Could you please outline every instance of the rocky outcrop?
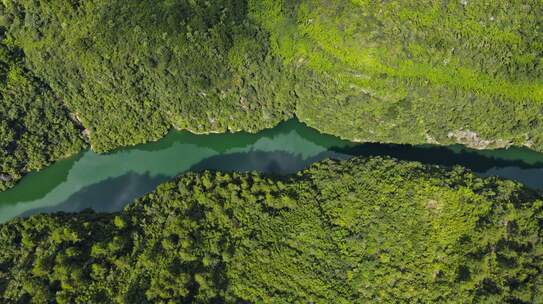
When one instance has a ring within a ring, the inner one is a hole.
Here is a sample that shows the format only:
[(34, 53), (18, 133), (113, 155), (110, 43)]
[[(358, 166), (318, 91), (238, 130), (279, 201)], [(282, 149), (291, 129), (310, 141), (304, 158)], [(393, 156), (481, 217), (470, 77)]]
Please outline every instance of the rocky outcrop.
[(490, 140), (481, 138), (478, 133), (468, 130), (460, 130), (456, 131), (452, 131), (447, 134), (448, 138), (453, 140), (468, 147), (476, 149), (497, 148), (504, 148), (512, 146), (512, 141), (502, 140), (503, 139)]
[(0, 173), (0, 181), (3, 182), (10, 182), (14, 179), (13, 178), (10, 174)]

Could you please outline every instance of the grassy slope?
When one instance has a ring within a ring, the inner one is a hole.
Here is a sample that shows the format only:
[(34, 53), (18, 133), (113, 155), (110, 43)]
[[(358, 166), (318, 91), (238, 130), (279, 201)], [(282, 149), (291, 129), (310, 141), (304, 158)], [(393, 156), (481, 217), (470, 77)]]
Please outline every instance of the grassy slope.
[(142, 303), (144, 298), (155, 303), (209, 302), (320, 303), (391, 302), (444, 303), (537, 303), (543, 300), (542, 282), (543, 260), (542, 226), (543, 204), (540, 196), (514, 182), (494, 179), (482, 179), (460, 168), (450, 171), (418, 164), (377, 158), (368, 160), (356, 159), (342, 163), (324, 162), (294, 176), (283, 178), (264, 177), (258, 174), (190, 173), (161, 186), (154, 192), (130, 205), (125, 211), (109, 215), (93, 213), (42, 215), (23, 220), (17, 219), (0, 226), (0, 296), (7, 302), (31, 298), (38, 302), (55, 298), (59, 303), (92, 302)]

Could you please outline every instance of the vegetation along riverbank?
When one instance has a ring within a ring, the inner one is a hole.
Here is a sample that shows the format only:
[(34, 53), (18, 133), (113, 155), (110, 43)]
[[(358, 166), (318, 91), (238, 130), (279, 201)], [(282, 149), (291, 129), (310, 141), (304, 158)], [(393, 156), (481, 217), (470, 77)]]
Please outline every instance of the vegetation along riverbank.
[(7, 0), (0, 3), (0, 43), (2, 50), (0, 122), (0, 191), (10, 187), (26, 172), (41, 168), (68, 155), (73, 155), (89, 142), (94, 151), (105, 152), (120, 147), (159, 139), (171, 128), (188, 129), (198, 132), (225, 132), (229, 130), (259, 131), (294, 116), (320, 131), (358, 142), (465, 144), (479, 149), (517, 145), (542, 151), (543, 54), (542, 5), (541, 1), (419, 1), (412, 3), (398, 1), (252, 0), (188, 1), (184, 0), (152, 1), (148, 0), (132, 1)]
[(83, 213), (42, 215), (13, 220), (0, 226), (0, 295), (5, 303), (27, 302), (88, 303), (287, 303), (302, 302), (325, 303), (394, 303), (399, 302), (438, 303), (540, 303), (543, 299), (543, 245), (542, 241), (543, 201), (540, 195), (515, 182), (492, 178), (483, 179), (459, 167), (452, 170), (383, 158), (357, 158), (343, 162), (323, 161), (300, 173), (286, 177), (271, 177), (254, 173), (187, 173), (128, 206), (124, 211), (110, 214)]

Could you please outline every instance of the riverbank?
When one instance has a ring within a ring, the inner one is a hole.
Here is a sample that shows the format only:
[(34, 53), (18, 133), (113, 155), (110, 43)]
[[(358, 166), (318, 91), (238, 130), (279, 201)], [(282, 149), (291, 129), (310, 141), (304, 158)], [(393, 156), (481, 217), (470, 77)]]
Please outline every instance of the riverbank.
[(186, 171), (214, 170), (231, 171), (256, 171), (268, 174), (291, 174), (302, 170), (315, 162), (329, 158), (338, 159), (347, 159), (354, 156), (365, 157), (381, 156), (449, 167), (458, 166), (466, 167), (482, 176), (499, 176), (516, 180), (534, 188), (543, 188), (543, 154), (521, 148), (490, 150), (473, 150), (459, 145), (451, 146), (422, 145), (418, 146), (368, 143), (364, 144), (354, 143), (321, 133), (295, 120), (289, 120), (273, 128), (256, 133), (243, 132), (218, 134), (198, 135), (185, 131), (172, 131), (159, 141), (118, 149), (109, 153), (101, 154), (86, 150), (73, 157), (61, 161), (44, 170), (31, 173), (14, 188), (0, 194), (0, 222), (19, 216), (25, 216), (42, 212), (74, 212), (89, 208), (102, 212), (112, 212), (120, 210), (129, 202), (151, 191), (160, 184)]
[(273, 176), (257, 173), (189, 172), (160, 186), (122, 211), (111, 214), (90, 212), (41, 215), (0, 225), (1, 268), (0, 285), (0, 298), (6, 303), (55, 299), (59, 303), (110, 303), (112, 298), (121, 303), (167, 302), (238, 303), (317, 303), (396, 302), (437, 303), (451, 300), (456, 303), (495, 302), (539, 303), (542, 295), (542, 227), (538, 221), (543, 213), (542, 196), (517, 183), (494, 178), (483, 179), (462, 168), (453, 170), (412, 162), (370, 156), (341, 162), (325, 161), (313, 164), (306, 170), (290, 176)]

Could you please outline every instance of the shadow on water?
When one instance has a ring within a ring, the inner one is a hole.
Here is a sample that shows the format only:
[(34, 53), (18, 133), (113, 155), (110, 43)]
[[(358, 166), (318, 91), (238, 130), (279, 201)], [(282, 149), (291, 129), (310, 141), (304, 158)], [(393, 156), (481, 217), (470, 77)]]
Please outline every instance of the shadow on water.
[[(264, 173), (278, 175), (291, 174), (309, 167), (313, 163), (327, 158), (345, 159), (355, 156), (367, 157), (384, 156), (405, 160), (450, 167), (456, 165), (464, 166), (484, 176), (493, 175), (515, 179), (531, 187), (543, 189), (543, 154), (521, 148), (478, 151), (459, 146), (441, 146), (423, 145), (419, 146), (386, 144), (358, 144), (320, 133), (294, 119), (281, 123), (277, 127), (254, 134), (244, 132), (221, 134), (197, 135), (187, 132), (172, 131), (161, 141), (121, 149), (105, 155), (83, 152), (73, 158), (59, 162), (40, 172), (30, 174), (15, 188), (0, 194), (0, 200), (5, 209), (24, 216), (45, 212), (50, 213), (59, 211), (75, 212), (90, 208), (99, 212), (111, 212), (120, 210), (129, 202), (155, 189), (157, 185), (186, 170), (257, 171)], [(39, 208), (39, 199), (51, 192), (58, 196), (59, 203), (51, 207), (43, 207), (55, 203), (50, 199)], [(24, 212), (17, 209), (34, 200), (33, 205), (26, 205)], [(86, 178), (95, 174), (96, 178)], [(77, 171), (69, 175), (70, 170)]]
[[(109, 178), (95, 184), (85, 187), (72, 195), (63, 202), (51, 207), (35, 208), (22, 213), (21, 218), (40, 213), (69, 212), (77, 212), (87, 209), (91, 209), (97, 212), (112, 212), (119, 211), (130, 202), (152, 191), (160, 184), (171, 178), (164, 175), (154, 176), (130, 172), (122, 176), (115, 178)], [(246, 153), (234, 153), (210, 157), (192, 166), (188, 171), (218, 170), (228, 172), (236, 171), (240, 172), (255, 171), (277, 175), (291, 174), (306, 168), (316, 161), (331, 157), (340, 158), (336, 153), (325, 151), (314, 157), (305, 160), (299, 155), (281, 151), (271, 152), (251, 151)]]
[[(457, 165), (463, 166), (477, 172), (484, 172), (493, 168), (506, 167), (517, 167), (526, 169), (531, 168), (543, 168), (543, 160), (533, 163), (526, 162), (520, 159), (514, 160), (499, 158), (500, 150), (495, 150), (496, 157), (484, 155), (479, 151), (466, 148), (459, 148), (459, 146), (420, 146), (367, 143), (369, 144), (362, 144), (351, 147), (340, 148), (334, 147), (329, 149), (338, 153), (354, 156), (368, 157), (377, 156), (387, 156), (408, 161), (416, 161), (427, 164), (440, 165), (450, 167)], [(461, 153), (455, 151), (461, 149)], [(521, 149), (517, 148), (510, 148), (513, 149)]]
[[(326, 159), (347, 159), (354, 156), (389, 156), (404, 160), (417, 161), (445, 166), (451, 166), (459, 164), (470, 168), (475, 171), (483, 172), (495, 167), (495, 160), (490, 160), (486, 157), (471, 153), (468, 159), (445, 148), (418, 148), (409, 146), (365, 144), (362, 150), (359, 146), (347, 149), (332, 149), (305, 159), (299, 154), (280, 151), (269, 152), (255, 151), (218, 155), (207, 158), (192, 166), (188, 171), (218, 170), (228, 172), (236, 171), (241, 172), (255, 171), (275, 175), (282, 175), (295, 173), (308, 167), (314, 163)], [(76, 212), (88, 209), (92, 209), (97, 212), (113, 212), (121, 210), (128, 203), (152, 191), (160, 184), (170, 179), (164, 175), (154, 176), (130, 172), (120, 177), (106, 179), (98, 183), (85, 187), (56, 206), (32, 209), (22, 214), (23, 217), (39, 213), (70, 212)], [(503, 161), (499, 164), (507, 166), (519, 165), (517, 162)]]
[(106, 179), (98, 183), (85, 187), (72, 195), (69, 198), (55, 206), (31, 209), (21, 214), (21, 217), (25, 217), (39, 213), (52, 213), (61, 211), (66, 212), (78, 212), (87, 209), (91, 209), (97, 212), (113, 212), (121, 210), (128, 202), (140, 197), (153, 190), (160, 184), (168, 180), (168, 176), (158, 176), (152, 177), (148, 174), (139, 174), (130, 172), (120, 177)]
[(312, 163), (329, 158), (338, 159), (343, 159), (349, 156), (342, 156), (337, 153), (328, 151), (322, 152), (311, 158), (305, 159), (299, 154), (292, 153), (281, 151), (268, 152), (256, 151), (251, 151), (244, 153), (235, 153), (223, 155), (219, 155), (208, 158), (192, 166), (188, 171), (194, 171), (215, 170), (229, 172), (242, 172), (255, 171), (275, 175), (283, 175), (295, 173), (309, 167)]

